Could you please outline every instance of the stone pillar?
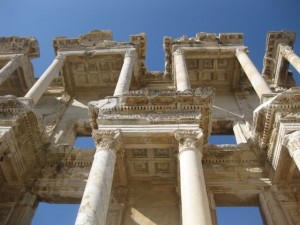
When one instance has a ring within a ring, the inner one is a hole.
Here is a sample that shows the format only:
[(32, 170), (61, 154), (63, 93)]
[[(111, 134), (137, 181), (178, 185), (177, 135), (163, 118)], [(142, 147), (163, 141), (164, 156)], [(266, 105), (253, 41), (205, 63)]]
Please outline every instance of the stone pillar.
[(18, 54), (19, 55), (14, 55), (10, 60), (0, 71), (0, 87), (9, 77), (22, 63), (22, 55)]
[(182, 207), (182, 225), (212, 225), (212, 223), (209, 206), (204, 176), (201, 159), (202, 159), (202, 152), (200, 151), (202, 136), (203, 136), (202, 131), (187, 131), (184, 130), (175, 132), (175, 137), (179, 143), (179, 152), (180, 174), (181, 199)]
[(54, 77), (58, 75), (61, 68), (64, 62), (66, 57), (64, 54), (60, 53), (59, 53), (53, 61), (52, 63), (31, 88), (25, 96), (25, 97), (32, 98), (34, 103), (37, 103), (40, 98), (44, 93), (54, 78)]
[(272, 92), (268, 85), (264, 79), (258, 71), (254, 65), (251, 60), (248, 56), (245, 48), (240, 48), (236, 49), (236, 56), (246, 74), (251, 83), (253, 87), (260, 99), (261, 99), (263, 94), (271, 94)]
[(237, 144), (240, 145), (247, 144), (247, 141), (250, 137), (250, 133), (249, 126), (243, 121), (234, 121), (233, 124), (233, 130)]
[(188, 73), (185, 59), (184, 55), (184, 51), (182, 49), (178, 48), (173, 54), (175, 67), (176, 83), (177, 87), (177, 91), (184, 91), (190, 89), (191, 89)]
[(282, 45), (279, 47), (281, 48), (280, 53), (285, 59), (287, 59), (290, 64), (300, 73), (300, 59), (298, 55), (294, 52), (290, 46), (286, 46)]
[(136, 52), (133, 50), (129, 51), (128, 51), (125, 53), (123, 65), (121, 70), (119, 78), (114, 92), (114, 96), (120, 96), (129, 91), (132, 75), (134, 64), (134, 62), (136, 58)]
[(76, 225), (105, 225), (107, 213), (109, 205), (110, 197), (111, 190), (116, 159), (116, 153), (120, 143), (120, 132), (117, 130), (112, 130), (108, 131), (94, 131), (93, 135), (97, 148), (94, 158), (81, 203), (75, 224)]
[[(38, 205), (38, 200), (37, 196), (30, 193), (24, 193), (24, 194), (20, 201), (14, 205), (14, 206), (10, 215), (9, 213), (9, 217), (5, 224), (11, 224), (26, 225), (30, 225), (32, 221), (36, 208)], [(1, 217), (0, 220), (1, 222)]]

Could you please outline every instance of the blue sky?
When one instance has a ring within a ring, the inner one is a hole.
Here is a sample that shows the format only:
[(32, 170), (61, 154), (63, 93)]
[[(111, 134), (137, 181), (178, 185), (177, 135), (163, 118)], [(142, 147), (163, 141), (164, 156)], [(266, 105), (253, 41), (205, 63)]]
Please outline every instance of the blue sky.
[[(146, 64), (149, 70), (163, 70), (164, 64), (164, 54), (162, 44), (163, 36), (179, 37), (183, 35), (193, 36), (198, 32), (243, 32), (245, 36), (245, 43), (249, 48), (251, 58), (260, 72), (262, 68), (262, 60), (264, 55), (266, 35), (268, 31), (291, 30), (300, 35), (300, 0), (229, 0), (225, 1), (219, 0), (167, 0), (161, 1), (153, 0), (149, 1), (135, 0), (120, 1), (114, 0), (107, 1), (95, 0), (80, 1), (76, 0), (53, 0), (49, 1), (37, 0), (0, 0), (0, 36), (35, 36), (39, 41), (41, 57), (34, 60), (35, 76), (39, 77), (50, 64), (54, 56), (52, 45), (52, 38), (58, 36), (74, 37), (95, 29), (112, 29), (114, 40), (121, 41), (129, 41), (129, 35), (143, 32), (147, 34), (148, 39)], [(300, 44), (298, 39), (294, 47), (299, 56), (300, 53)], [(38, 221), (35, 225), (46, 225), (46, 222)], [(297, 73), (293, 75), (299, 79), (300, 75)], [(52, 211), (47, 211), (48, 219)], [(50, 216), (50, 220), (56, 216)], [(66, 210), (65, 216), (69, 215)], [(55, 222), (49, 224), (59, 224)], [(61, 224), (69, 224), (66, 222)]]

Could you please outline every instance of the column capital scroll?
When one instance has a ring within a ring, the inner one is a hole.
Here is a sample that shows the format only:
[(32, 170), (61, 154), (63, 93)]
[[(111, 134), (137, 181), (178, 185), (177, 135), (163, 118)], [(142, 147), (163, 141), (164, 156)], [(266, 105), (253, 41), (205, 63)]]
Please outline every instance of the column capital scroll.
[(185, 51), (183, 49), (179, 48), (177, 48), (175, 52), (173, 53), (174, 57), (176, 55), (184, 55), (185, 53)]
[(124, 58), (129, 57), (131, 57), (136, 58), (137, 54), (135, 50), (127, 50), (125, 53)]
[(193, 148), (199, 150), (202, 144), (202, 140), (203, 134), (201, 129), (195, 131), (189, 130), (181, 130), (175, 131), (174, 135), (176, 140), (179, 142), (179, 153), (187, 148)]
[(61, 60), (62, 59), (63, 61), (66, 57), (66, 55), (64, 53), (60, 52), (58, 52), (56, 58), (56, 59)]
[(121, 134), (120, 130), (94, 130), (92, 134), (92, 136), (96, 145), (97, 149), (96, 151), (106, 150), (107, 151), (112, 151), (116, 154), (119, 150), (121, 145)]
[(286, 58), (289, 54), (294, 53), (293, 49), (289, 46), (287, 45), (280, 45), (280, 54), (284, 57)]
[(243, 53), (247, 54), (248, 52), (247, 48), (245, 47), (240, 47), (236, 49), (236, 51), (235, 55), (238, 56), (242, 53)]

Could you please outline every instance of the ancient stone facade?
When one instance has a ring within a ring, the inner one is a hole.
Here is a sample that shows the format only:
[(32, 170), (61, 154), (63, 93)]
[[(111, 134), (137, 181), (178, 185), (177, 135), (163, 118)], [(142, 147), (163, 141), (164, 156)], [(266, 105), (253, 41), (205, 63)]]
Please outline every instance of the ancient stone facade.
[[(151, 72), (146, 69), (146, 34), (131, 35), (128, 42), (113, 42), (111, 31), (97, 30), (75, 38), (58, 37), (52, 40), (56, 56), (52, 63), (39, 79), (35, 81), (31, 60), (40, 55), (37, 40), (31, 37), (0, 37), (0, 134), (0, 225), (29, 225), (39, 202), (64, 203), (81, 203), (75, 225), (134, 225), (138, 224), (177, 225), (217, 225), (216, 206), (260, 206), (264, 225), (300, 225), (300, 91), (288, 69), (289, 63), (300, 73), (300, 59), (292, 49), (295, 37), (293, 32), (270, 32), (267, 36), (267, 44), (262, 75), (256, 68), (249, 57), (242, 33), (225, 33), (221, 34), (199, 33), (194, 37), (164, 38), (165, 72)], [(214, 145), (208, 142), (209, 136), (216, 135), (234, 134), (237, 144)], [(96, 149), (79, 149), (73, 146), (77, 136), (93, 136)]]

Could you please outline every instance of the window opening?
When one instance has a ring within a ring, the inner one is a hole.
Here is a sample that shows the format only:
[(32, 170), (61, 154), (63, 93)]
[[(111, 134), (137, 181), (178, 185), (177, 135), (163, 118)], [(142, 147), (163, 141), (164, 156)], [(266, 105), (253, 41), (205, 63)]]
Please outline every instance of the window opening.
[(247, 225), (264, 225), (260, 211), (259, 207), (252, 206), (246, 207), (217, 207), (216, 210), (218, 222), (218, 225), (242, 225), (240, 224)]
[(210, 135), (208, 140), (209, 144), (237, 144), (236, 139), (234, 135)]
[(54, 225), (52, 224), (58, 225), (75, 224), (75, 222), (80, 204), (59, 204), (41, 203), (43, 202), (39, 203), (39, 204), (34, 217), (31, 225)]
[(92, 149), (96, 148), (95, 145), (93, 138), (90, 136), (80, 136), (76, 137), (74, 145), (76, 148), (83, 149)]

